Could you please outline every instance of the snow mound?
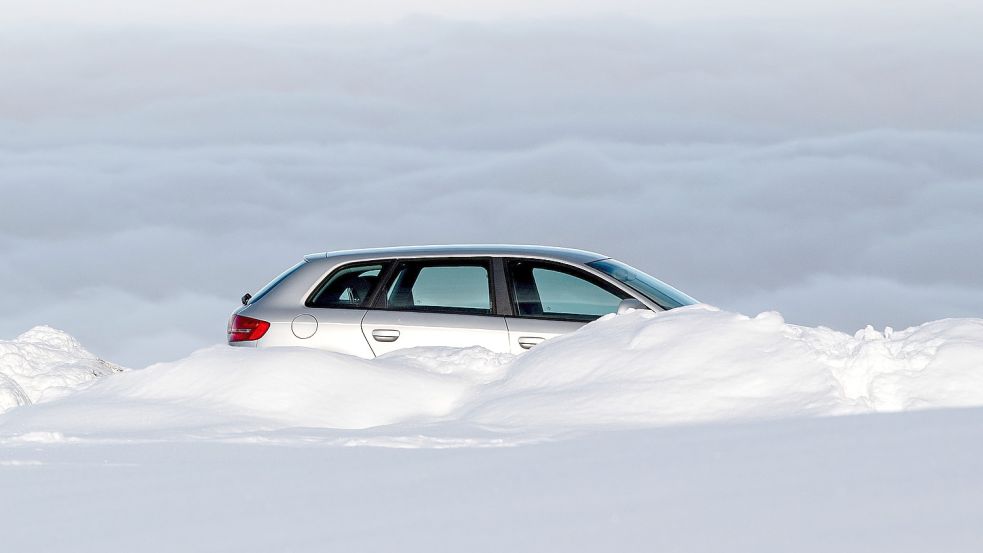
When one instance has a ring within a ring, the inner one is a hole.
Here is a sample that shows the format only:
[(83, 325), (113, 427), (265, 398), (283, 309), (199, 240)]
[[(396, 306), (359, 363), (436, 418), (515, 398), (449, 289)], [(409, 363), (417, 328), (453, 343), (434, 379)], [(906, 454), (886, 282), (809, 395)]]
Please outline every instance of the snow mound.
[[(520, 356), (493, 353), (481, 348), (420, 348), (400, 351), (372, 360), (301, 348), (258, 349), (217, 346), (199, 351), (185, 359), (116, 375), (62, 400), (12, 412), (0, 419), (0, 433), (54, 432), (70, 435), (131, 432), (194, 435), (279, 431), (289, 428), (354, 430), (384, 426), (397, 436), (494, 433), (547, 435), (596, 427), (640, 427), (712, 421), (763, 419), (983, 405), (983, 319), (949, 319), (901, 331), (865, 329), (853, 336), (824, 328), (808, 328), (788, 324), (775, 312), (749, 317), (704, 306), (694, 306), (661, 313), (642, 311), (603, 318), (571, 334), (551, 340)], [(363, 434), (345, 435), (354, 441), (379, 434), (362, 430)], [(54, 366), (91, 367), (61, 360)]]
[(920, 408), (983, 405), (983, 319), (953, 319), (933, 322), (901, 332), (878, 332), (869, 327), (852, 336), (825, 328), (809, 328), (787, 324), (778, 312), (766, 312), (752, 318), (702, 305), (660, 313), (640, 311), (599, 321), (578, 332), (557, 338), (514, 360), (507, 378), (485, 393), (483, 399), (466, 416), (484, 424), (512, 426), (653, 425), (676, 423), (896, 411)]
[(122, 371), (122, 369), (99, 359), (82, 347), (76, 339), (61, 331), (45, 326), (38, 326), (10, 341), (0, 340), (0, 413), (15, 407), (52, 399), (63, 395), (98, 377)]
[[(373, 360), (302, 348), (255, 349), (216, 346), (198, 351), (184, 360), (154, 365), (141, 371), (131, 371), (108, 380), (91, 393), (100, 400), (161, 405), (181, 405), (184, 410), (212, 411), (218, 418), (233, 422), (242, 416), (261, 421), (263, 427), (301, 426), (339, 428), (363, 428), (400, 422), (430, 420), (449, 414), (484, 383), (503, 378), (510, 356), (492, 353), (480, 347), (462, 349), (434, 348), (401, 351)], [(186, 424), (194, 425), (193, 416)]]

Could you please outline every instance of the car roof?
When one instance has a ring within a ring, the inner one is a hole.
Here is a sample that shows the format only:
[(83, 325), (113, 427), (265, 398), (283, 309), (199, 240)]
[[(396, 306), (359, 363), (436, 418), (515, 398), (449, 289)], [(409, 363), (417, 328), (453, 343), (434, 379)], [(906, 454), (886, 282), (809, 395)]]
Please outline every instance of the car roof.
[(592, 252), (575, 249), (549, 246), (488, 244), (478, 245), (465, 245), (442, 245), (408, 246), (344, 250), (305, 255), (307, 261), (322, 259), (339, 260), (344, 257), (346, 261), (351, 260), (391, 258), (445, 257), (465, 257), (480, 256), (503, 257), (531, 257), (558, 260), (576, 263), (586, 263), (609, 258), (607, 256)]

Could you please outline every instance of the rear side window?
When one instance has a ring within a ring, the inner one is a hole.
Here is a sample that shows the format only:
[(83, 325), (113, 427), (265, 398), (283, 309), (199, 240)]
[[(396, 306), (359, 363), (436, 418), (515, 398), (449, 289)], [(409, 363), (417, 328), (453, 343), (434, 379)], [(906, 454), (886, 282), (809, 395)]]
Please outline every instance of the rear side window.
[(453, 312), (467, 314), (492, 314), (489, 264), (479, 261), (448, 262), (409, 262), (400, 264), (396, 269), (394, 277), (386, 292), (387, 309), (424, 311)]
[(540, 318), (582, 321), (590, 321), (606, 314), (616, 312), (621, 300), (629, 296), (625, 293), (584, 272), (563, 266), (540, 262), (515, 260), (510, 263), (510, 270), (516, 311), (520, 316)]
[(358, 308), (367, 306), (372, 293), (378, 285), (380, 276), (385, 266), (383, 263), (365, 263), (341, 268), (330, 275), (318, 288), (307, 302), (307, 306), (325, 308)]

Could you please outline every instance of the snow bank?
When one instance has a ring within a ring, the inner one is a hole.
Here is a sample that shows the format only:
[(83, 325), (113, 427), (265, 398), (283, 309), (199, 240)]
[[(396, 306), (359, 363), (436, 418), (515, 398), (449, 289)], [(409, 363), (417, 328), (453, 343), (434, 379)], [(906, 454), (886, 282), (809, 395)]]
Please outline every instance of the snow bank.
[(909, 410), (917, 408), (983, 405), (983, 319), (954, 319), (938, 321), (905, 331), (880, 333), (869, 327), (852, 336), (825, 328), (809, 328), (787, 324), (777, 312), (767, 312), (751, 318), (702, 305), (660, 313), (641, 311), (596, 322), (580, 332), (557, 338), (514, 360), (507, 378), (485, 394), (482, 402), (467, 414), (470, 419), (487, 424), (511, 426), (544, 425), (572, 426), (593, 425), (659, 425), (673, 423)]
[(107, 431), (178, 430), (199, 432), (203, 427), (238, 432), (294, 427), (352, 429), (400, 425), (394, 432), (412, 435), (450, 428), (547, 432), (596, 427), (639, 427), (719, 420), (740, 420), (904, 410), (920, 408), (983, 405), (983, 319), (940, 320), (900, 332), (865, 329), (852, 336), (824, 328), (806, 328), (785, 323), (780, 314), (769, 312), (752, 318), (706, 306), (695, 306), (664, 313), (641, 311), (601, 319), (572, 334), (553, 339), (520, 356), (495, 354), (482, 349), (418, 348), (369, 360), (305, 349), (206, 348), (185, 359), (117, 375), (60, 401), (13, 412), (0, 419), (0, 432), (62, 432), (73, 434)]
[(61, 331), (45, 326), (38, 326), (10, 341), (0, 340), (0, 413), (12, 408), (58, 397), (97, 377), (109, 375), (122, 369), (99, 359), (83, 348), (76, 339)]
[(141, 371), (130, 371), (105, 382), (84, 397), (87, 402), (162, 405), (178, 405), (185, 409), (211, 411), (221, 419), (234, 423), (237, 417), (246, 417), (263, 422), (262, 427), (302, 426), (338, 428), (362, 428), (409, 421), (427, 421), (449, 414), (486, 382), (502, 379), (511, 356), (493, 353), (481, 348), (431, 348), (398, 352), (380, 359), (368, 360), (346, 355), (300, 348), (253, 349), (217, 346), (201, 350), (180, 361), (155, 365)]

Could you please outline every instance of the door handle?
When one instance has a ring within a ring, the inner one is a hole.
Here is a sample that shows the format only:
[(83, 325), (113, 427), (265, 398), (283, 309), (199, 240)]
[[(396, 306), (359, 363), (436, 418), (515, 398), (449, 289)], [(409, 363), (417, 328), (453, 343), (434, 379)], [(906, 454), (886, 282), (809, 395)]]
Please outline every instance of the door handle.
[(399, 330), (387, 329), (376, 329), (371, 332), (374, 339), (379, 342), (395, 342), (399, 338), (400, 334)]
[(524, 349), (529, 349), (545, 340), (545, 338), (541, 337), (530, 337), (518, 337), (518, 345)]

